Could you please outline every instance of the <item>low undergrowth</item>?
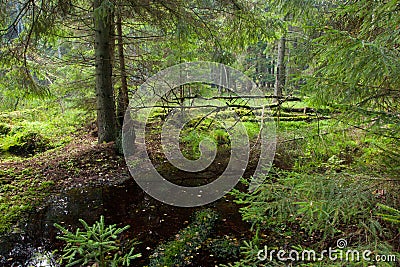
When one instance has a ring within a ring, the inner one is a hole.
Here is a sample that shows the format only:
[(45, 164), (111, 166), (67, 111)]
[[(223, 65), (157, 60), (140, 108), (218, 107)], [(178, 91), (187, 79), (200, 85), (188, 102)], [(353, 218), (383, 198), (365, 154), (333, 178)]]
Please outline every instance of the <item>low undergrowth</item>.
[(0, 157), (5, 158), (12, 158), (13, 156), (24, 157), (32, 156), (52, 148), (59, 147), (73, 140), (72, 136), (77, 130), (88, 122), (93, 115), (84, 111), (76, 109), (69, 109), (61, 113), (55, 108), (51, 109), (38, 107), (33, 109), (27, 109), (19, 111), (0, 113), (0, 119), (4, 122), (0, 124)]
[[(0, 235), (5, 233), (10, 230), (15, 223), (23, 218), (24, 213), (28, 211), (37, 205), (39, 205), (42, 199), (49, 194), (50, 190), (49, 190), (54, 184), (54, 182), (41, 179), (41, 177), (36, 177), (32, 176), (34, 170), (30, 169), (25, 169), (19, 172), (15, 172), (12, 168), (7, 170), (0, 170)], [(14, 231), (18, 231), (18, 229), (14, 229)]]
[[(371, 250), (371, 259), (377, 255), (394, 255), (392, 259), (400, 259), (396, 243), (392, 238), (399, 235), (399, 229), (386, 221), (382, 213), (387, 213), (386, 218), (396, 219), (392, 216), (399, 216), (395, 209), (383, 208), (389, 206), (398, 206), (397, 185), (391, 181), (381, 182), (365, 177), (346, 173), (326, 175), (310, 175), (289, 171), (277, 171), (271, 173), (263, 184), (253, 193), (241, 192), (237, 190), (233, 191), (237, 203), (243, 206), (240, 211), (244, 220), (251, 223), (254, 236), (252, 240), (248, 240), (241, 249), (242, 259), (232, 266), (278, 266), (283, 261), (277, 258), (276, 254), (270, 258), (269, 254), (261, 261), (256, 253), (268, 246), (269, 251), (282, 249), (286, 251), (296, 250), (296, 251), (311, 250), (321, 252), (329, 247), (340, 250), (355, 249), (360, 251)], [(299, 266), (326, 266), (330, 259), (326, 257), (323, 261), (325, 265), (319, 265), (315, 262), (305, 262), (300, 259), (292, 261)], [(361, 266), (369, 261), (364, 259), (359, 262), (355, 260), (345, 266)], [(346, 240), (346, 249), (338, 247), (337, 240)], [(386, 262), (384, 266), (396, 266), (397, 262)], [(338, 263), (333, 262), (333, 266), (343, 266)]]
[(175, 239), (159, 245), (151, 256), (149, 267), (180, 266), (185, 266), (191, 264), (196, 251), (200, 250), (213, 230), (214, 225), (218, 218), (218, 214), (214, 211), (210, 209), (205, 209), (195, 213), (192, 223), (175, 235)]
[[(232, 193), (241, 208), (242, 219), (252, 224), (253, 237), (242, 243), (240, 251), (240, 259), (227, 266), (281, 266), (285, 264), (296, 266), (369, 266), (380, 256), (387, 257), (378, 266), (398, 266), (400, 258), (398, 240), (399, 233), (398, 214), (400, 199), (398, 195), (400, 184), (397, 148), (390, 137), (377, 135), (372, 131), (367, 131), (331, 118), (333, 119), (309, 122), (296, 122), (280, 121), (277, 130), (278, 143), (275, 160), (275, 166), (265, 177), (264, 183), (253, 193), (234, 190)], [(329, 248), (336, 250), (333, 258), (338, 258), (349, 250), (370, 251), (369, 258), (333, 260), (326, 256), (318, 261), (318, 253)], [(296, 256), (304, 251), (312, 250), (317, 252), (317, 260), (278, 258), (277, 253), (280, 249), (292, 253)], [(339, 240), (347, 242), (343, 248), (338, 246)], [(242, 180), (246, 186), (248, 181)]]
[(142, 256), (140, 255), (142, 254), (134, 252), (134, 247), (137, 243), (133, 241), (128, 244), (124, 244), (118, 239), (122, 232), (130, 228), (128, 225), (119, 229), (115, 224), (111, 225), (105, 225), (104, 216), (101, 216), (99, 221), (97, 221), (90, 227), (82, 218), (80, 221), (83, 226), (83, 230), (78, 228), (75, 232), (71, 232), (64, 227), (56, 223), (54, 226), (62, 232), (57, 238), (66, 242), (66, 244), (63, 250), (63, 254), (60, 258), (59, 262), (61, 263), (66, 262), (66, 267), (81, 265), (88, 265), (104, 267), (113, 266), (130, 266), (130, 261)]

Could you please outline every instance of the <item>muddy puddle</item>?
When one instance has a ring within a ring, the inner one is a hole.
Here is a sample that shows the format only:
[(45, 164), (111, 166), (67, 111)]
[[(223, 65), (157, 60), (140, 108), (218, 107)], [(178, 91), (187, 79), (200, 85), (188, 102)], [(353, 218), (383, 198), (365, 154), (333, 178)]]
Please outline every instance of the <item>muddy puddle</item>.
[[(55, 195), (50, 196), (42, 206), (33, 211), (15, 227), (11, 234), (0, 238), (0, 266), (57, 266), (55, 259), (57, 255), (53, 257), (51, 253), (55, 250), (60, 250), (64, 242), (56, 239), (58, 233), (53, 223), (58, 223), (71, 230), (81, 226), (78, 219), (83, 219), (91, 225), (104, 214), (106, 224), (116, 224), (121, 227), (127, 225), (132, 226), (123, 234), (122, 239), (136, 239), (141, 243), (135, 247), (137, 252), (142, 253), (142, 257), (136, 260), (131, 266), (145, 266), (148, 262), (148, 257), (160, 242), (170, 240), (181, 229), (190, 223), (193, 212), (202, 208), (212, 208), (219, 212), (220, 218), (214, 230), (214, 236), (230, 235), (240, 239), (248, 235), (248, 226), (242, 221), (236, 205), (232, 202), (232, 198), (228, 196), (200, 208), (180, 208), (164, 204), (152, 198), (140, 189), (133, 179), (127, 175), (111, 184), (71, 188)], [(215, 266), (218, 261), (201, 252), (195, 259), (194, 266)], [(205, 176), (210, 177), (206, 172)]]

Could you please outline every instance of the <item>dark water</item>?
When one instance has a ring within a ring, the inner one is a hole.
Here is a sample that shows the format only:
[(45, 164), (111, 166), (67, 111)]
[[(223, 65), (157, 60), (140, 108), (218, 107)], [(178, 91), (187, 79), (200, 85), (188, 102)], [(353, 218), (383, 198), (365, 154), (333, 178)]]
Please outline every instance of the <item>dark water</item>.
[[(40, 265), (40, 259), (32, 260), (32, 255), (42, 255), (63, 247), (63, 242), (56, 239), (58, 233), (53, 223), (58, 223), (71, 230), (81, 226), (78, 219), (83, 219), (91, 225), (104, 214), (106, 224), (116, 224), (121, 227), (127, 225), (132, 226), (123, 234), (122, 239), (130, 239), (134, 238), (141, 242), (137, 247), (136, 252), (142, 253), (142, 257), (135, 261), (132, 266), (143, 266), (148, 264), (148, 257), (160, 242), (171, 239), (179, 230), (190, 223), (192, 213), (201, 208), (182, 208), (170, 206), (153, 199), (141, 190), (136, 184), (133, 179), (126, 176), (111, 184), (72, 188), (66, 190), (60, 194), (49, 197), (42, 207), (38, 208), (21, 221), (10, 235), (1, 237), (0, 244), (0, 266), (56, 266), (48, 257), (44, 257), (47, 265)], [(248, 226), (242, 222), (238, 209), (229, 197), (225, 197), (205, 207), (216, 209), (222, 216), (214, 231), (216, 235), (233, 235), (241, 238), (248, 234)], [(212, 259), (208, 259), (206, 255), (199, 255), (195, 266), (214, 266)], [(31, 263), (27, 262), (31, 257)]]

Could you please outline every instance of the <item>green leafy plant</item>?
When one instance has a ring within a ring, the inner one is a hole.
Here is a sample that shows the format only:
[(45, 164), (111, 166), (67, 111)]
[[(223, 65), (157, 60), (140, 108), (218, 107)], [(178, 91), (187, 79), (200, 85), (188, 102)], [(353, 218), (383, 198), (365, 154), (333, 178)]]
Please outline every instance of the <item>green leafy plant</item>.
[(378, 234), (382, 229), (379, 222), (370, 217), (368, 212), (373, 210), (377, 201), (368, 189), (372, 185), (366, 181), (360, 180), (354, 181), (351, 176), (340, 175), (330, 176), (308, 175), (291, 172), (278, 172), (278, 177), (272, 180), (268, 180), (252, 194), (234, 191), (238, 204), (244, 205), (240, 210), (244, 220), (251, 222), (257, 228), (281, 231), (281, 225), (293, 224), (301, 228), (310, 235), (322, 235), (324, 239), (331, 237), (345, 229), (349, 225), (363, 225), (366, 232), (371, 233), (373, 238), (377, 238)]
[(335, 155), (333, 155), (328, 159), (326, 163), (322, 163), (321, 166), (325, 167), (327, 169), (326, 172), (329, 173), (334, 172), (338, 172), (346, 167), (343, 163), (344, 163), (344, 160), (341, 159)]
[[(377, 215), (381, 217), (385, 220), (400, 225), (400, 210), (398, 210), (396, 209), (383, 204), (378, 203), (378, 205), (377, 206), (381, 208), (382, 212), (377, 213)], [(383, 213), (384, 212), (386, 213)]]
[(129, 228), (129, 225), (119, 229), (115, 224), (113, 225), (106, 226), (104, 222), (104, 216), (100, 216), (100, 221), (96, 221), (93, 226), (89, 226), (85, 221), (81, 219), (79, 220), (84, 227), (83, 231), (78, 228), (74, 234), (58, 224), (54, 224), (55, 227), (62, 231), (62, 235), (57, 237), (58, 239), (66, 241), (67, 245), (63, 249), (64, 254), (61, 257), (61, 263), (63, 260), (67, 261), (67, 267), (79, 264), (85, 265), (91, 263), (97, 263), (99, 267), (118, 266), (130, 266), (130, 261), (141, 256), (140, 253), (134, 253), (134, 247), (135, 243), (131, 243), (126, 249), (117, 239), (118, 235)]

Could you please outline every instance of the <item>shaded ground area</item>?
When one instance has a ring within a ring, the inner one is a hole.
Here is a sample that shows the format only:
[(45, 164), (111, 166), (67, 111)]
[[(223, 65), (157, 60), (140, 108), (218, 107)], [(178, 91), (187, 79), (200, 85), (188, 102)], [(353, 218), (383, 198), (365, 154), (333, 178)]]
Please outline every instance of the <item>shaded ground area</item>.
[[(79, 226), (78, 218), (82, 218), (90, 224), (99, 219), (100, 215), (105, 215), (107, 225), (115, 223), (121, 226), (129, 224), (131, 228), (122, 236), (125, 240), (135, 238), (141, 242), (137, 247), (137, 251), (144, 255), (136, 261), (134, 266), (142, 266), (148, 263), (148, 257), (159, 243), (171, 239), (182, 228), (190, 223), (192, 213), (200, 208), (180, 208), (167, 205), (154, 200), (140, 189), (129, 175), (123, 156), (117, 155), (113, 144), (97, 144), (94, 138), (88, 135), (80, 137), (61, 149), (51, 150), (32, 158), (15, 162), (4, 162), (0, 164), (0, 169), (9, 170), (0, 176), (2, 183), (11, 183), (16, 174), (24, 173), (29, 168), (23, 179), (39, 178), (42, 182), (49, 181), (53, 182), (52, 186), (47, 189), (49, 194), (40, 204), (36, 203), (35, 208), (23, 213), (18, 223), (13, 226), (13, 233), (2, 240), (2, 250), (0, 254), (12, 250), (10, 255), (3, 254), (2, 265), (7, 266), (13, 262), (20, 262), (26, 260), (33, 248), (42, 247), (48, 250), (59, 249), (63, 243), (55, 239), (57, 233), (53, 225), (56, 222), (71, 228)], [(229, 196), (227, 196), (206, 206), (217, 210), (220, 214), (220, 219), (213, 232), (214, 237), (228, 235), (241, 239), (248, 235), (248, 225), (242, 221), (237, 207)], [(206, 183), (214, 179), (224, 169), (225, 163), (224, 154), (220, 154), (220, 159), (206, 171), (199, 174), (196, 181)], [(156, 161), (162, 174), (178, 182), (184, 177), (188, 179), (194, 178), (178, 171), (171, 166)], [(212, 266), (220, 260), (211, 256), (206, 250), (194, 256), (194, 266)], [(254, 164), (246, 171), (249, 175)], [(158, 152), (151, 149), (150, 154)], [(26, 190), (30, 190), (28, 184)]]
[[(32, 176), (39, 176), (44, 180), (50, 180), (56, 182), (56, 187), (53, 189), (62, 189), (62, 188), (79, 186), (92, 183), (99, 184), (118, 179), (121, 174), (127, 175), (127, 169), (123, 157), (116, 155), (113, 144), (98, 144), (95, 138), (90, 135), (84, 135), (74, 139), (71, 143), (60, 149), (49, 150), (32, 158), (9, 162), (0, 163), (0, 168), (11, 170), (15, 173), (28, 169), (32, 169)], [(11, 178), (6, 175), (0, 179)]]

